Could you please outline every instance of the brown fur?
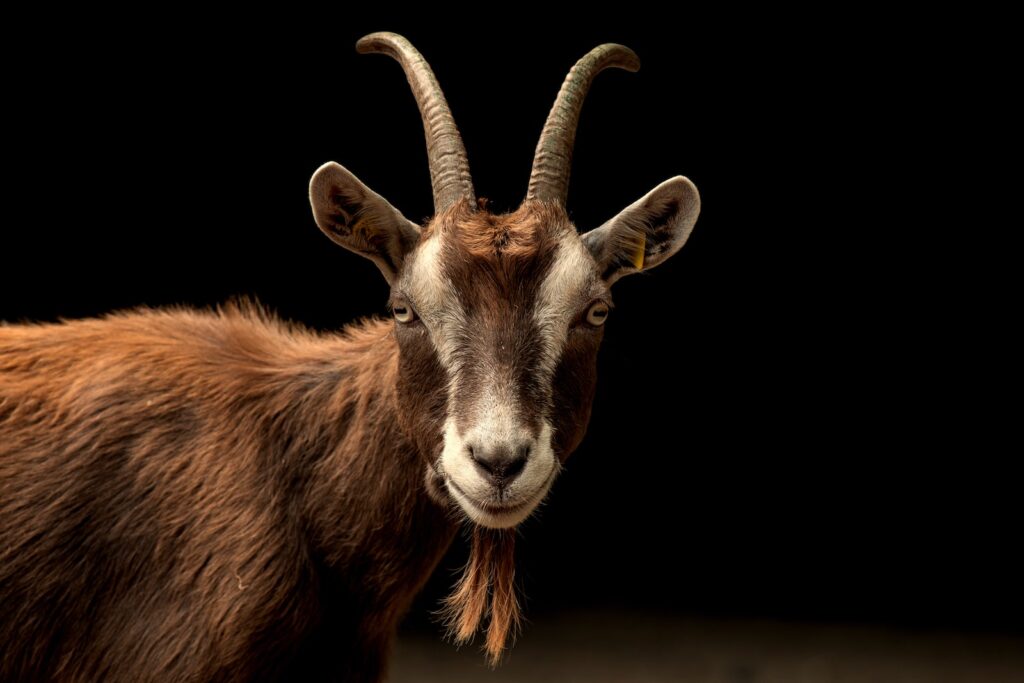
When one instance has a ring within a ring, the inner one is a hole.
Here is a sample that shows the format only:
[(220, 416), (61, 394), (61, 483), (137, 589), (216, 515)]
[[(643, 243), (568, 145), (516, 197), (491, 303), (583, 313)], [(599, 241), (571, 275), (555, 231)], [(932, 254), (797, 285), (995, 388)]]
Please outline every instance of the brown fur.
[(218, 313), (140, 311), (54, 325), (0, 327), (0, 605), (0, 680), (126, 681), (145, 680), (379, 680), (395, 626), (453, 538), (455, 523), (424, 492), (421, 459), (405, 432), (410, 426), (396, 404), (398, 355), (390, 321), (368, 321), (336, 335), (318, 335), (281, 323), (249, 307), (233, 307)]

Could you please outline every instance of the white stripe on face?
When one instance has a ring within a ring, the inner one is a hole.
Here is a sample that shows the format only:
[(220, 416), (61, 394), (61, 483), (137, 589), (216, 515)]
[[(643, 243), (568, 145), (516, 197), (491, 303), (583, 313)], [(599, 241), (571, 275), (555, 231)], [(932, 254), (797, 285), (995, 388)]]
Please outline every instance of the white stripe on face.
[(552, 266), (540, 288), (534, 311), (534, 318), (544, 347), (543, 362), (544, 382), (549, 386), (567, 340), (573, 318), (578, 314), (581, 302), (586, 303), (595, 280), (593, 259), (575, 232), (564, 231), (560, 239)]
[(439, 231), (420, 244), (403, 276), (402, 285), (411, 297), (419, 316), (430, 332), (430, 337), (440, 360), (450, 377), (457, 376), (456, 358), (457, 340), (467, 327), (465, 312), (455, 287), (445, 275), (441, 257), (443, 244), (441, 235)]

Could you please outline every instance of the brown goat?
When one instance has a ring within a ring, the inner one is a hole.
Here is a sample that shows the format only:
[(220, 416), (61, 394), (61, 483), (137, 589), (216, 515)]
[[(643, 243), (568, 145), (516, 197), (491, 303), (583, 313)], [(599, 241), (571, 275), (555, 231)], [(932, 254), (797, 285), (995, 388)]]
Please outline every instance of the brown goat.
[(620, 45), (601, 45), (581, 60), (568, 75), (542, 134), (526, 200), (513, 214), (493, 215), (476, 202), (462, 143), (439, 87), (423, 57), (400, 35), (376, 33), (359, 41), (360, 52), (385, 52), (402, 63), (421, 110), (427, 135), (436, 213), (424, 228), (413, 224), (338, 164), (324, 164), (310, 182), (315, 221), (334, 241), (375, 261), (390, 284), (394, 320), (371, 319), (326, 336), (280, 322), (254, 306), (238, 304), (217, 311), (141, 310), (58, 324), (0, 327), (0, 680), (130, 681), (380, 680), (397, 625), (463, 523), (473, 525), (471, 560), (448, 605), (454, 637), (466, 641), (488, 620), (487, 652), (496, 661), (516, 623), (512, 528), (532, 512), (585, 432), (594, 391), (596, 354), (610, 306), (609, 286), (621, 276), (657, 265), (681, 248), (697, 217), (700, 201), (690, 181), (680, 177), (667, 181), (604, 225), (580, 237), (564, 211), (569, 163), (580, 106), (592, 78), (609, 65), (636, 70), (636, 56)]

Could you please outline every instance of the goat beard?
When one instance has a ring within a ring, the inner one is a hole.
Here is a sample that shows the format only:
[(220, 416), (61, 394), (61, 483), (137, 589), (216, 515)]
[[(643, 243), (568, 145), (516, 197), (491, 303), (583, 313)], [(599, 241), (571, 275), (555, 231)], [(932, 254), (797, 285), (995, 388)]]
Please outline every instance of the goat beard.
[(451, 594), (445, 599), (442, 609), (450, 637), (458, 644), (468, 643), (479, 629), (485, 617), (489, 617), (484, 648), (492, 667), (498, 664), (509, 640), (514, 638), (520, 626), (520, 609), (514, 582), (515, 572), (514, 557), (515, 529), (497, 530), (474, 526), (469, 559), (462, 575)]

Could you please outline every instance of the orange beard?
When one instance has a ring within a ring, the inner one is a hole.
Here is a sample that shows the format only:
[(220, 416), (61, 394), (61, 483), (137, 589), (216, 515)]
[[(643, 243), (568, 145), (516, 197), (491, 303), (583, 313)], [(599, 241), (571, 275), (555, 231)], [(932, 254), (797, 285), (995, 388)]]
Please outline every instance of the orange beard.
[(451, 595), (444, 600), (443, 611), (450, 635), (459, 645), (470, 641), (486, 615), (490, 615), (485, 646), (490, 664), (494, 667), (499, 662), (510, 635), (514, 637), (520, 625), (520, 612), (514, 584), (515, 569), (514, 560), (515, 529), (495, 530), (474, 526), (470, 556), (462, 576)]

